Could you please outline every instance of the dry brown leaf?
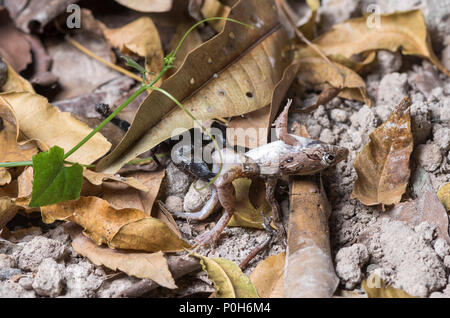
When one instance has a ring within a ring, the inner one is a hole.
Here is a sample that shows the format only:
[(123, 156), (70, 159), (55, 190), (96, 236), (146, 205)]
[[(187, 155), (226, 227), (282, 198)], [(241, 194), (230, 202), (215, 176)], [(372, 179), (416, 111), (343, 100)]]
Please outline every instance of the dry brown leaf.
[(268, 216), (272, 212), (271, 208), (265, 199), (265, 189), (258, 189), (258, 191), (254, 191), (254, 193), (258, 193), (263, 198), (258, 201), (263, 201), (260, 205), (255, 207), (250, 201), (249, 194), (252, 184), (252, 180), (244, 178), (233, 181), (233, 185), (235, 189), (236, 196), (235, 203), (235, 210), (231, 219), (228, 224), (228, 226), (233, 226), (248, 227), (260, 229), (265, 229), (262, 225), (263, 219), (261, 212)]
[(282, 251), (282, 253), (275, 255), (270, 256), (256, 266), (255, 268), (249, 276), (258, 293), (261, 298), (279, 298), (283, 297), (283, 290), (284, 272), (286, 253)]
[(361, 285), (367, 294), (369, 298), (417, 298), (408, 294), (402, 290), (395, 288), (386, 284), (379, 276), (373, 274), (366, 280), (362, 281)]
[(166, 12), (172, 9), (172, 0), (114, 0), (120, 4), (136, 11), (143, 12)]
[(29, 43), (26, 39), (23, 33), (17, 30), (13, 22), (9, 16), (8, 10), (3, 7), (0, 7), (0, 57), (4, 58), (17, 72), (24, 70), (28, 64), (32, 62), (32, 57)]
[(107, 39), (113, 46), (118, 48), (122, 53), (127, 54), (133, 53), (146, 59), (146, 69), (150, 72), (158, 73), (162, 68), (164, 55), (158, 31), (152, 20), (147, 17), (142, 17), (120, 28), (114, 29), (108, 29), (104, 30), (104, 34)]
[(168, 252), (180, 251), (184, 248), (190, 248), (189, 244), (182, 240), (163, 222), (147, 215), (146, 213), (139, 210), (131, 208), (116, 210), (106, 201), (96, 197), (82, 197), (75, 201), (68, 201), (41, 208), (43, 221), (46, 223), (52, 223), (56, 220), (63, 220), (75, 222), (84, 228), (84, 233), (99, 245), (105, 243), (112, 248), (128, 249), (151, 252), (163, 251)]
[(364, 80), (355, 72), (351, 69), (335, 62), (332, 66), (320, 57), (314, 56), (303, 56), (300, 52), (297, 61), (299, 64), (299, 79), (308, 85), (316, 87), (327, 83), (334, 87), (343, 89), (339, 96), (344, 98), (358, 100), (363, 102), (368, 105), (371, 105), (371, 102), (366, 91), (366, 86)]
[(103, 185), (102, 197), (110, 204), (117, 209), (132, 208), (140, 210), (144, 212), (148, 215), (151, 215), (153, 205), (158, 195), (160, 187), (165, 175), (165, 169), (160, 169), (162, 170), (151, 172), (139, 172), (132, 174), (134, 179), (147, 188), (147, 191), (141, 191), (137, 189), (126, 188), (124, 184), (110, 183)]
[(72, 241), (72, 246), (77, 253), (87, 258), (93, 263), (98, 266), (104, 266), (114, 271), (120, 270), (130, 276), (134, 276), (138, 278), (149, 279), (164, 287), (172, 289), (178, 288), (177, 287), (169, 269), (167, 261), (162, 252), (150, 253), (137, 253), (112, 250), (108, 248), (98, 246), (88, 238), (83, 235), (80, 227), (72, 223), (68, 223), (64, 228), (69, 231)]
[(133, 188), (144, 192), (148, 192), (150, 190), (145, 185), (135, 178), (131, 177), (123, 177), (116, 174), (116, 175), (100, 173), (87, 169), (83, 169), (83, 177), (87, 179), (91, 183), (94, 185), (101, 185), (105, 181), (116, 181), (120, 183), (123, 183)]
[(437, 193), (437, 196), (444, 206), (447, 212), (449, 212), (450, 210), (450, 183), (448, 183), (441, 186)]
[[(46, 98), (36, 94), (25, 92), (0, 93), (0, 106), (12, 108), (15, 115), (21, 132), (30, 139), (39, 141), (41, 149), (46, 149), (56, 145), (68, 151), (92, 131), (89, 127), (73, 117), (68, 113), (62, 113), (55, 107), (50, 104)], [(68, 158), (68, 160), (84, 164), (90, 164), (107, 153), (112, 145), (99, 133), (92, 138), (76, 152)]]
[[(220, 34), (203, 44), (188, 55), (182, 67), (172, 76), (163, 83), (161, 87), (166, 90), (186, 107), (199, 120), (206, 120), (221, 117), (237, 116), (263, 107), (271, 103), (273, 90), (280, 79), (283, 71), (288, 62), (288, 57), (283, 57), (283, 49), (287, 40), (284, 31), (280, 28), (277, 11), (272, 1), (247, 0), (238, 2), (231, 11), (229, 17), (256, 26), (252, 29), (228, 21), (224, 29)], [(122, 165), (174, 135), (194, 127), (194, 121), (164, 94), (155, 91), (148, 96), (137, 112), (133, 123), (122, 141), (111, 154), (102, 159), (97, 166), (99, 171), (111, 173), (118, 171)]]
[(297, 176), (292, 178), (290, 200), (290, 213), (288, 231), (288, 246), (284, 276), (284, 284), (283, 297), (332, 297), (338, 285), (339, 280), (335, 273), (331, 256), (328, 220), (331, 209), (324, 190), (322, 184), (318, 185), (314, 176)]
[[(183, 64), (186, 57), (190, 52), (202, 44), (203, 42), (197, 29), (193, 29), (188, 35), (185, 39), (177, 54), (177, 56), (173, 64), (175, 68), (174, 67), (173, 73)], [(177, 27), (175, 34), (172, 39), (170, 43), (170, 51), (175, 50), (179, 42), (185, 34), (188, 29), (192, 26), (192, 21), (188, 20), (189, 21), (184, 21), (180, 23)]]
[(429, 59), (439, 70), (450, 76), (450, 73), (440, 62), (433, 52), (430, 43), (424, 18), (421, 10), (413, 10), (405, 12), (399, 12), (387, 15), (379, 15), (380, 20), (378, 25), (371, 25), (366, 17), (351, 19), (341, 24), (336, 25), (328, 32), (317, 38), (314, 42), (324, 54), (330, 57), (345, 58), (350, 60), (353, 56), (364, 52), (383, 49), (396, 52), (399, 48), (404, 55), (415, 55)]
[(370, 134), (370, 140), (356, 157), (354, 166), (359, 178), (355, 182), (351, 198), (358, 198), (364, 205), (374, 205), (379, 204), (390, 205), (399, 203), (408, 183), (410, 174), (409, 161), (410, 155), (413, 149), (413, 137), (411, 131), (411, 121), (409, 109), (411, 102), (407, 96), (393, 111), (387, 120)]
[(431, 182), (429, 174), (421, 167), (417, 166), (415, 171), (411, 178), (412, 194), (415, 195), (415, 199), (410, 201), (399, 203), (394, 208), (387, 212), (385, 216), (391, 219), (403, 221), (409, 224), (413, 228), (423, 222), (427, 222), (436, 227), (437, 236), (445, 240), (450, 244), (450, 237), (448, 231), (449, 223), (448, 216), (444, 207), (441, 203)]

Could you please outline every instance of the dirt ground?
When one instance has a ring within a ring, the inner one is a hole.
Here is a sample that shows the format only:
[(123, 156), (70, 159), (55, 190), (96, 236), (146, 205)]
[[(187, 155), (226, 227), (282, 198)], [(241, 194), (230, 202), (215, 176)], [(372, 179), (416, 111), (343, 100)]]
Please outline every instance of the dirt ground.
[[(329, 221), (332, 251), (337, 275), (340, 279), (339, 289), (353, 291), (363, 297), (360, 282), (371, 273), (376, 273), (390, 284), (414, 296), (427, 297), (450, 297), (450, 247), (445, 240), (437, 236), (437, 225), (426, 222), (414, 224), (388, 217), (378, 206), (366, 207), (356, 199), (349, 199), (357, 176), (353, 166), (356, 155), (367, 142), (371, 131), (383, 122), (403, 97), (410, 96), (412, 101), (411, 111), (414, 137), (413, 170), (420, 166), (427, 172), (435, 191), (450, 180), (450, 81), (427, 61), (381, 50), (377, 56), (378, 65), (363, 76), (375, 106), (369, 107), (360, 103), (337, 98), (307, 115), (295, 113), (290, 117), (290, 123), (299, 122), (305, 125), (311, 137), (348, 148), (351, 152), (347, 159), (322, 174), (327, 194), (333, 210)], [(72, 250), (70, 240), (61, 223), (43, 225), (37, 218), (29, 224), (34, 227), (24, 229), (16, 228), (15, 236), (7, 240), (0, 239), (0, 297), (113, 297), (140, 280), (95, 266)], [(319, 12), (323, 31), (331, 25), (357, 15), (370, 3), (378, 3), (384, 13), (420, 7), (425, 15), (434, 50), (446, 67), (450, 69), (450, 1), (405, 0), (396, 2), (384, 0), (372, 1), (329, 1), (330, 7)], [(245, 228), (226, 228), (214, 251), (204, 248), (198, 252), (208, 256), (222, 257), (239, 263), (247, 256), (250, 250), (264, 241), (268, 235), (265, 231)], [(170, 164), (166, 171), (167, 204), (176, 210), (208, 199), (208, 194), (189, 191), (193, 180)], [(215, 290), (203, 271), (177, 279), (177, 290), (158, 288), (146, 295), (152, 297), (207, 297)], [(287, 96), (294, 99), (294, 107), (306, 106), (316, 100), (317, 94), (293, 85)], [(255, 257), (244, 271), (248, 275), (265, 257), (283, 252), (283, 247), (274, 240), (270, 247)], [(205, 223), (177, 221), (181, 231), (187, 239), (195, 237), (197, 230), (201, 230)], [(286, 223), (289, 215), (288, 197), (285, 193), (280, 200)], [(407, 196), (411, 201), (414, 197), (409, 188)], [(217, 215), (207, 220), (217, 220)]]

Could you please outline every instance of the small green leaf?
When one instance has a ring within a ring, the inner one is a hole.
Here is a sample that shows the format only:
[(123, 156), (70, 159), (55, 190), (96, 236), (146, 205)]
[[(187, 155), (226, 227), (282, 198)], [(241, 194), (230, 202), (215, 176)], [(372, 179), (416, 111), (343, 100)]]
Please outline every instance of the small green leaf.
[(134, 60), (126, 56), (122, 55), (121, 54), (121, 58), (122, 58), (126, 61), (126, 65), (131, 67), (135, 69), (140, 73), (142, 74), (146, 74), (147, 70), (146, 72), (145, 68), (140, 65)]
[(49, 151), (40, 153), (32, 157), (34, 172), (34, 178), (32, 192), (32, 196), (29, 207), (37, 207), (54, 204), (60, 202), (70, 200), (75, 200), (79, 198), (83, 179), (82, 175), (83, 169), (81, 165), (77, 164), (67, 167), (64, 164), (64, 151), (61, 147), (54, 146)]

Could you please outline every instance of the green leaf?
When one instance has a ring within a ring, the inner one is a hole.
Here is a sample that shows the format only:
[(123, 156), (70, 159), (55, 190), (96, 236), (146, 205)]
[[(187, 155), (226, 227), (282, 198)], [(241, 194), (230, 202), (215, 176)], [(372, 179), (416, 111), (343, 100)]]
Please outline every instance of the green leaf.
[(32, 192), (32, 196), (29, 207), (37, 207), (54, 204), (59, 202), (78, 199), (80, 195), (83, 177), (82, 176), (83, 168), (78, 163), (68, 167), (64, 166), (64, 151), (61, 147), (54, 146), (49, 151), (40, 153), (32, 157), (34, 172), (34, 178)]
[(122, 55), (121, 54), (121, 58), (122, 58), (126, 61), (126, 65), (131, 67), (135, 69), (140, 73), (142, 74), (146, 74), (147, 70), (146, 72), (145, 68), (140, 65), (134, 60), (126, 56)]

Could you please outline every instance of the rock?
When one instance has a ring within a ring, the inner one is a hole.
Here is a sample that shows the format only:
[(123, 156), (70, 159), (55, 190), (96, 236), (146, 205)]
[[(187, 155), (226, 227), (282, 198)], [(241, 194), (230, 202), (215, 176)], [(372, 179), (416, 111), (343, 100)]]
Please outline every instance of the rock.
[(20, 285), (9, 280), (8, 280), (4, 282), (0, 282), (0, 298), (35, 298), (36, 296), (34, 292), (35, 291), (30, 291), (26, 290), (21, 286)]
[(166, 198), (165, 204), (169, 210), (170, 211), (179, 211), (179, 212), (183, 211), (183, 203), (184, 201), (182, 197), (171, 195)]
[(65, 231), (63, 226), (57, 226), (56, 228), (52, 229), (49, 230), (44, 236), (50, 239), (51, 239), (64, 243), (70, 242), (70, 238), (69, 234)]
[(441, 164), (442, 160), (442, 155), (439, 146), (433, 143), (427, 144), (422, 144), (416, 147), (415, 152), (415, 157), (417, 162), (428, 172), (432, 172), (439, 168)]
[[(360, 242), (366, 246), (369, 252), (371, 259), (371, 263), (379, 265), (383, 272), (387, 283), (403, 290), (413, 296), (426, 297), (428, 294), (439, 290), (447, 285), (447, 276), (444, 265), (431, 245), (431, 242), (423, 238), (423, 232), (414, 231), (407, 223), (400, 221), (396, 221), (386, 218), (381, 218), (372, 226), (367, 229), (359, 238)], [(418, 226), (422, 231), (427, 227), (425, 223)], [(430, 234), (430, 230), (426, 231)]]
[(13, 243), (7, 240), (0, 238), (0, 253), (5, 254), (10, 254), (19, 252), (22, 248), (21, 246)]
[(394, 72), (386, 75), (383, 77), (379, 85), (377, 100), (377, 106), (375, 110), (380, 118), (385, 121), (391, 113), (394, 108), (401, 102), (404, 97), (408, 95), (408, 78), (407, 74), (403, 73), (398, 73)]
[(323, 129), (320, 135), (319, 140), (329, 144), (335, 144), (337, 136), (329, 129), (328, 128), (324, 128), (326, 129)]
[(32, 277), (28, 276), (24, 276), (26, 277), (21, 277), (18, 282), (18, 284), (22, 286), (25, 290), (31, 290), (33, 289), (32, 284), (33, 284), (33, 280)]
[(343, 123), (347, 121), (349, 116), (347, 112), (341, 109), (335, 108), (330, 111), (330, 117), (333, 121)]
[(450, 128), (441, 126), (442, 125), (434, 125), (433, 130), (433, 141), (445, 152), (447, 152), (450, 148)]
[(9, 268), (13, 268), (16, 266), (16, 262), (15, 261), (11, 256), (4, 254), (0, 254), (0, 269)]
[(37, 272), (32, 284), (33, 288), (38, 295), (45, 296), (56, 297), (61, 293), (63, 285), (63, 277), (60, 271), (58, 264), (54, 259), (50, 258), (45, 258), (40, 264), (37, 270)]
[(444, 259), (444, 266), (448, 269), (450, 269), (450, 256), (445, 256)]
[(179, 169), (171, 162), (166, 169), (166, 176), (165, 180), (166, 188), (166, 195), (170, 196), (171, 195), (175, 195), (184, 196), (188, 189), (192, 178)]
[(429, 243), (433, 241), (436, 236), (436, 227), (425, 221), (414, 227), (414, 231), (419, 234), (421, 235), (422, 239)]
[(0, 269), (0, 280), (7, 280), (14, 276), (22, 274), (22, 272), (20, 269), (14, 268), (3, 268), (5, 269)]
[(112, 281), (104, 281), (106, 282), (101, 285), (101, 287), (97, 293), (97, 297), (104, 298), (112, 298), (119, 295), (121, 292), (135, 284), (141, 280), (134, 277), (122, 277), (124, 278), (119, 278)]
[(199, 191), (194, 188), (199, 189), (205, 187), (208, 183), (199, 179), (194, 187), (195, 182), (192, 183), (184, 199), (184, 204), (183, 206), (185, 211), (190, 212), (195, 212), (200, 210), (205, 204), (211, 196), (212, 190), (211, 186), (206, 187), (206, 188)]
[(402, 57), (400, 52), (397, 52), (393, 53), (389, 51), (384, 50), (380, 50), (377, 54), (377, 64), (380, 72), (383, 76), (390, 73), (396, 72), (401, 68), (402, 64)]
[(437, 254), (443, 259), (445, 259), (446, 256), (450, 255), (450, 247), (447, 242), (443, 239), (442, 238), (438, 238), (434, 243), (433, 247)]
[(31, 271), (35, 271), (44, 258), (49, 258), (59, 260), (63, 258), (68, 254), (68, 250), (65, 245), (55, 240), (50, 239), (40, 236), (38, 236), (29, 242), (25, 244), (23, 248), (20, 252), (18, 256), (18, 267), (24, 270)]
[(339, 250), (336, 256), (336, 272), (339, 277), (344, 285), (346, 289), (353, 289), (357, 284), (361, 282), (362, 276), (361, 267), (369, 260), (369, 255), (366, 247), (362, 244), (355, 244), (349, 247), (345, 247)]
[(441, 54), (442, 56), (441, 60), (444, 66), (448, 69), (450, 69), (450, 45), (447, 45), (444, 50), (443, 50)]
[(369, 106), (364, 105), (359, 111), (354, 113), (350, 118), (350, 121), (352, 125), (352, 127), (356, 129), (361, 128), (365, 129), (370, 130), (378, 126), (378, 120), (375, 113), (374, 114), (373, 108), (367, 107)]
[(100, 287), (106, 275), (103, 271), (97, 272), (95, 266), (88, 261), (84, 260), (80, 262), (81, 263), (68, 265), (65, 269), (64, 278), (65, 276), (66, 287), (67, 291), (64, 297), (78, 298), (95, 297), (97, 289)]

